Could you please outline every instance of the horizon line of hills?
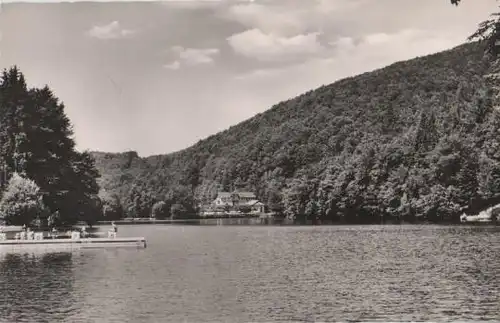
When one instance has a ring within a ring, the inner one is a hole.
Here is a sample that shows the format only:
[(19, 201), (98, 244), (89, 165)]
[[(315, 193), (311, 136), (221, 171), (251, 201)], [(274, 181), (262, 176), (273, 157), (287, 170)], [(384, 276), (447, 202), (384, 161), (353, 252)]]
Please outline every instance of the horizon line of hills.
[(194, 214), (198, 205), (213, 200), (220, 186), (225, 190), (235, 187), (255, 192), (257, 196), (270, 210), (294, 217), (299, 221), (362, 223), (398, 222), (455, 222), (462, 212), (474, 212), (500, 202), (500, 148), (497, 131), (500, 121), (499, 113), (493, 108), (491, 87), (483, 76), (491, 70), (491, 64), (481, 43), (473, 42), (446, 51), (392, 64), (386, 67), (325, 85), (273, 106), (268, 110), (216, 134), (212, 135), (185, 149), (168, 154), (139, 157), (136, 151), (119, 153), (91, 152), (101, 176), (99, 182), (101, 190), (121, 203), (125, 213), (148, 217), (153, 205), (160, 201), (175, 209), (177, 214)]

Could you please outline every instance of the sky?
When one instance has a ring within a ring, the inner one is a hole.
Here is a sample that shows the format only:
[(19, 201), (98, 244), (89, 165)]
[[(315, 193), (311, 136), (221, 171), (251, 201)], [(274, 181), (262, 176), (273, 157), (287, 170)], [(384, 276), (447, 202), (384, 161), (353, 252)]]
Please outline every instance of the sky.
[(0, 69), (16, 64), (25, 75), (29, 86), (48, 85), (65, 104), (65, 110), (73, 124), (77, 148), (110, 152), (135, 150), (142, 156), (162, 154), (184, 149), (200, 140), (267, 110), (277, 103), (336, 80), (373, 70), (395, 62), (448, 49), (465, 42), (478, 23), (488, 18), (498, 5), (495, 0), (466, 0), (458, 7), (452, 6), (448, 0), (186, 0), (155, 2), (104, 2), (40, 3), (14, 3), (4, 0), (0, 11)]

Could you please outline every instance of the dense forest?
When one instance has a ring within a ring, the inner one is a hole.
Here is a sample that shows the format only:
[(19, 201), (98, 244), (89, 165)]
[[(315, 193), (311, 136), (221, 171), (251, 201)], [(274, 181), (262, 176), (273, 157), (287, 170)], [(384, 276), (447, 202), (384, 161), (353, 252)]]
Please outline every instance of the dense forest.
[(209, 203), (215, 196), (218, 189), (229, 190), (234, 188), (254, 191), (270, 210), (293, 218), (299, 222), (343, 223), (430, 222), (456, 221), (462, 212), (474, 212), (500, 202), (500, 153), (499, 136), (500, 114), (492, 105), (492, 87), (484, 76), (492, 70), (492, 61), (485, 52), (484, 43), (468, 43), (447, 51), (394, 64), (382, 69), (338, 81), (277, 104), (265, 112), (204, 140), (184, 150), (170, 154), (141, 158), (133, 151), (120, 154), (93, 152), (97, 168), (103, 176), (99, 180), (104, 198), (120, 206), (120, 211), (129, 216), (145, 217), (156, 211), (157, 216), (191, 216), (200, 204)]
[(101, 215), (102, 203), (98, 196), (99, 188), (96, 179), (100, 176), (95, 167), (93, 157), (87, 152), (78, 152), (75, 148), (71, 124), (64, 111), (64, 104), (58, 100), (47, 86), (42, 88), (28, 88), (24, 76), (16, 66), (1, 73), (0, 96), (0, 215), (10, 225), (70, 226), (79, 221), (85, 221), (89, 224), (94, 223)]

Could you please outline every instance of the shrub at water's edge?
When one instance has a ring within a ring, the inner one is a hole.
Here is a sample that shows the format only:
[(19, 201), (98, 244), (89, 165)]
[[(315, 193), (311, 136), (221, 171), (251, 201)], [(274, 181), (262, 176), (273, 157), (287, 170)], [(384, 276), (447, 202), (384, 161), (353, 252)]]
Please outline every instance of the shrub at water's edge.
[[(78, 152), (75, 148), (71, 124), (64, 111), (64, 106), (47, 86), (42, 88), (28, 88), (24, 76), (16, 66), (4, 71), (1, 76), (0, 93), (0, 153), (2, 208), (2, 215), (8, 223), (29, 225), (34, 218), (39, 216), (45, 223), (50, 215), (51, 224), (58, 226), (75, 224), (78, 220), (92, 224), (100, 214), (101, 203), (97, 195), (99, 190), (96, 180), (100, 175), (95, 167), (93, 157), (87, 152)], [(42, 204), (49, 212), (35, 212)], [(26, 197), (30, 197), (26, 202), (22, 199)]]
[(43, 217), (47, 211), (43, 203), (39, 187), (34, 181), (24, 178), (15, 172), (10, 179), (8, 186), (0, 201), (0, 212), (4, 217), (5, 221), (10, 225), (22, 225), (31, 223), (35, 219), (39, 217)]

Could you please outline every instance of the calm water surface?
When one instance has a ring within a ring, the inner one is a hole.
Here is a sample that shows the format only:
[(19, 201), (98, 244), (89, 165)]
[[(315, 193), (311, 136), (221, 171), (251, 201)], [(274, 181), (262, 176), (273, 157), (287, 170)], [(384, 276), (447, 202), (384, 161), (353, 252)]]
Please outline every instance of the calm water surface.
[(500, 320), (500, 229), (488, 228), (421, 226), (296, 227), (185, 226), (138, 225), (120, 227), (120, 235), (148, 237), (148, 249), (100, 249), (55, 253), (0, 254), (0, 322), (247, 322), (368, 320), (373, 321), (403, 321)]

